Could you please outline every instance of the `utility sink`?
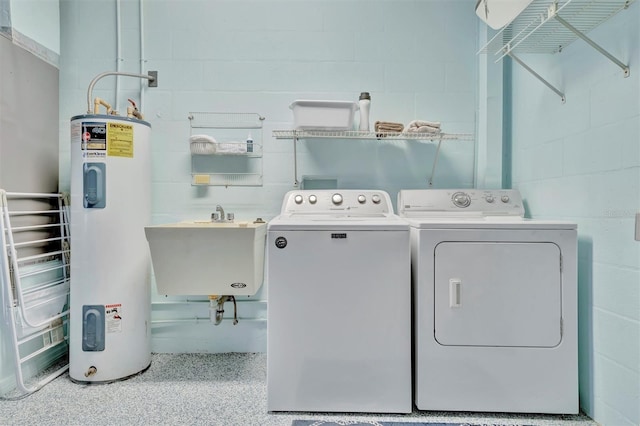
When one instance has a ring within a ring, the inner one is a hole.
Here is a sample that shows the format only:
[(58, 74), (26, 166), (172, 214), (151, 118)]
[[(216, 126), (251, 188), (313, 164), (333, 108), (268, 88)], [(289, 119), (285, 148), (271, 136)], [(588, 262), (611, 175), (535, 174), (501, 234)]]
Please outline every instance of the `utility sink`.
[(266, 231), (266, 223), (191, 221), (145, 227), (145, 233), (150, 249), (158, 293), (168, 295), (254, 295), (262, 284), (263, 278)]

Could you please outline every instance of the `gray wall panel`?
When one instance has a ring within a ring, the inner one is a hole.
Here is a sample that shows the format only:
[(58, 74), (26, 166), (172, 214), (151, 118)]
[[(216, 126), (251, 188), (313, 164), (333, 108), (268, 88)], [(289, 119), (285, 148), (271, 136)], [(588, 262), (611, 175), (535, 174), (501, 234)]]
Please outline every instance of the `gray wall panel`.
[(59, 70), (13, 43), (5, 37), (0, 37), (0, 188), (14, 192), (56, 192), (58, 188), (58, 162), (59, 148), (58, 144), (59, 78)]

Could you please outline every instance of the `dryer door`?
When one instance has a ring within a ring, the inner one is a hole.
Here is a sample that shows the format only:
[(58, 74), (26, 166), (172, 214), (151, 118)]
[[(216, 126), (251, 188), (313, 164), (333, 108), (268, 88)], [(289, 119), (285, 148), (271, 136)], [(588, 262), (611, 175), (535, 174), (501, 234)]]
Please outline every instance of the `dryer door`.
[(435, 285), (435, 339), (442, 345), (520, 347), (553, 347), (561, 342), (561, 252), (556, 244), (544, 242), (458, 242), (441, 242), (436, 246), (434, 259)]

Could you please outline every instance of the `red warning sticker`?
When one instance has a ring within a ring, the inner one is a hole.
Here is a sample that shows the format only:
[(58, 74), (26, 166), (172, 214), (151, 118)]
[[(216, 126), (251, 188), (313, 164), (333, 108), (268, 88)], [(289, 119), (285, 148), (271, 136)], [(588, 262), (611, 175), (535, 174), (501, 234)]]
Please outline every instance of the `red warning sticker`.
[(118, 303), (119, 304), (113, 304), (105, 305), (106, 333), (118, 333), (122, 332), (122, 304)]

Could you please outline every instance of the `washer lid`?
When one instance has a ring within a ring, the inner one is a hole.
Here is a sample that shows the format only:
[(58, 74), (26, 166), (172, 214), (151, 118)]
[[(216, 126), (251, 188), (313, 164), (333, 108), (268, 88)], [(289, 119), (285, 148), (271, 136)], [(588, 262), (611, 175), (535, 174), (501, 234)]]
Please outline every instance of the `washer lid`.
[(560, 248), (556, 244), (547, 242), (525, 243), (503, 242), (442, 242), (435, 247), (434, 260), (434, 287), (435, 339), (439, 344), (447, 346), (534, 347), (555, 347), (562, 341), (562, 280)]

